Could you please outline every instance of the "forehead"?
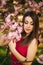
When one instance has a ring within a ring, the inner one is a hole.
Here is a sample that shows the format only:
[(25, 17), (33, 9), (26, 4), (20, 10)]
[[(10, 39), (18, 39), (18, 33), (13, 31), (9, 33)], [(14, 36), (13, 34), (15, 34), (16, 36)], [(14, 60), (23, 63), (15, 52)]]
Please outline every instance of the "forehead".
[(33, 22), (33, 20), (30, 16), (26, 16), (28, 17), (25, 17), (25, 21), (27, 21), (30, 22), (28, 21)]

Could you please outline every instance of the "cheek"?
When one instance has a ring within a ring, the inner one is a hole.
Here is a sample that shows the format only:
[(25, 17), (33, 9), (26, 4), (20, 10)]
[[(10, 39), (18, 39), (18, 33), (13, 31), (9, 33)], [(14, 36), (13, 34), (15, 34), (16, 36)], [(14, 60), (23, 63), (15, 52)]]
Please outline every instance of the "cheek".
[(34, 28), (32, 25), (31, 28), (32, 32)]
[(24, 31), (26, 31), (27, 27), (25, 25), (24, 27)]
[(33, 25), (32, 27), (31, 25), (31, 32), (34, 28)]
[(24, 28), (25, 30), (26, 26), (24, 23)]

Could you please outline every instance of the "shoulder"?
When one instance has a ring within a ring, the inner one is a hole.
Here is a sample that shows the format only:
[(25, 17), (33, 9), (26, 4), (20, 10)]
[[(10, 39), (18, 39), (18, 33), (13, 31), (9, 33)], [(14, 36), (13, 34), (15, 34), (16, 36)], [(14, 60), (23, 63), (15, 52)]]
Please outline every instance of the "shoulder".
[[(29, 59), (33, 60), (37, 51), (37, 47), (38, 49), (37, 44), (37, 39), (35, 37), (30, 43), (29, 47), (28, 45), (27, 55), (28, 59)], [(32, 58), (29, 58), (30, 57)]]
[(31, 50), (37, 50), (38, 46), (38, 43), (36, 38), (34, 38), (30, 43), (28, 46), (28, 51)]
[(35, 38), (30, 42), (29, 46), (37, 46), (38, 44), (38, 42), (36, 38)]
[(38, 45), (38, 42), (36, 38), (35, 37), (32, 41), (32, 43), (37, 43)]

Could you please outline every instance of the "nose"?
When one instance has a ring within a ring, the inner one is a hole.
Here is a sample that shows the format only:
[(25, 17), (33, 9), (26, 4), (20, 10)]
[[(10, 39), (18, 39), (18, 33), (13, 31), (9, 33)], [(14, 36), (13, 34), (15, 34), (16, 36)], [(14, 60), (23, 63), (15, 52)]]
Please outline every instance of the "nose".
[(30, 27), (30, 24), (28, 23), (27, 27)]

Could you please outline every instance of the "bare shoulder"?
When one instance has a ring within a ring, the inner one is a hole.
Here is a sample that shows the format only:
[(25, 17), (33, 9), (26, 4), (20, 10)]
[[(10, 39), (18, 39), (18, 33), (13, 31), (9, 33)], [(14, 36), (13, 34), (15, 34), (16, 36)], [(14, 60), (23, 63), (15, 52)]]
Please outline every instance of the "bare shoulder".
[(38, 43), (37, 39), (35, 37), (30, 43), (28, 46), (29, 47), (37, 47)]
[(30, 43), (30, 45), (37, 45), (38, 43), (37, 39), (35, 37)]
[(38, 42), (36, 38), (34, 38), (31, 43), (34, 44), (38, 44)]
[(31, 41), (35, 43), (38, 42), (36, 38), (35, 38)]

